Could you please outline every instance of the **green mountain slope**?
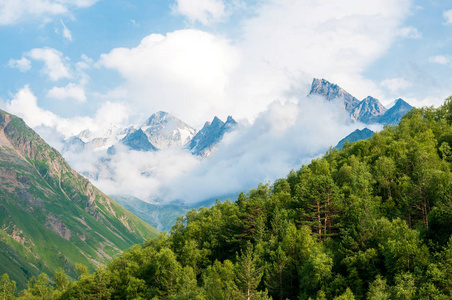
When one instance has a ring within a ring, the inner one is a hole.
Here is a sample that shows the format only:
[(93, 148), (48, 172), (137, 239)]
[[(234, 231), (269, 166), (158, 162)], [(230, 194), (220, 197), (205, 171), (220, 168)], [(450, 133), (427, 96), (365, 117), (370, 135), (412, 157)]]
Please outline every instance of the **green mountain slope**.
[(132, 245), (143, 242), (147, 238), (158, 236), (158, 231), (119, 205), (97, 189), (86, 179), (70, 168), (61, 155), (47, 144), (19, 118), (0, 110), (0, 274), (7, 272), (17, 283), (19, 288), (25, 286), (29, 277), (44, 272), (51, 274), (60, 266), (71, 276), (74, 276), (75, 263), (81, 263), (92, 269), (107, 262)]

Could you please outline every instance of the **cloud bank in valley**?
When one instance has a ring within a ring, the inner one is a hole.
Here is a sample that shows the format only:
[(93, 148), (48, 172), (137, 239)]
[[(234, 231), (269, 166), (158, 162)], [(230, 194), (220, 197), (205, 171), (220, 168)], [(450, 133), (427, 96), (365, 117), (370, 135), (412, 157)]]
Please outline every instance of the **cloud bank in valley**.
[[(155, 152), (141, 152), (128, 150), (123, 147), (118, 147), (116, 155), (108, 156), (102, 153), (83, 153), (67, 156), (76, 169), (100, 176), (94, 183), (101, 189), (111, 194), (129, 194), (151, 202), (170, 202), (176, 200), (188, 203), (193, 203), (208, 199), (225, 196), (249, 190), (261, 182), (271, 181), (286, 176), (290, 170), (300, 168), (302, 163), (306, 163), (311, 159), (324, 153), (330, 146), (334, 146), (339, 140), (356, 128), (364, 128), (363, 124), (351, 123), (349, 117), (339, 102), (328, 102), (321, 97), (302, 98), (298, 103), (276, 101), (269, 106), (268, 110), (260, 114), (252, 124), (245, 122), (240, 124), (236, 130), (226, 134), (214, 153), (206, 159), (191, 155), (187, 149), (168, 149)], [(109, 163), (97, 163), (100, 157), (108, 157)], [(378, 126), (371, 129), (382, 129)]]

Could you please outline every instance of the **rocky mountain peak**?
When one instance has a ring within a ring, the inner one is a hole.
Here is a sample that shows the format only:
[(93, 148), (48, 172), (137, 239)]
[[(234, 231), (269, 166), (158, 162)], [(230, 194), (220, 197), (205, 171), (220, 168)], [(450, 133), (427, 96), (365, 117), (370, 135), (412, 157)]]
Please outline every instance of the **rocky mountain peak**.
[(227, 123), (236, 123), (234, 124), (238, 123), (233, 119), (233, 117), (229, 115), (227, 118), (226, 124)]
[(210, 125), (210, 126), (215, 127), (221, 127), (225, 124), (224, 123), (222, 120), (220, 120), (216, 115)]
[(141, 126), (141, 130), (146, 134), (150, 143), (158, 149), (163, 149), (174, 146), (182, 146), (188, 143), (196, 133), (196, 130), (181, 120), (166, 112), (160, 111), (155, 113)]
[(237, 123), (231, 116), (228, 116), (227, 122), (225, 123), (217, 117), (215, 116), (212, 122), (206, 122), (202, 129), (196, 134), (187, 146), (188, 148), (193, 154), (203, 156), (208, 156), (212, 151), (214, 147), (223, 137), (225, 133), (232, 130)]
[(402, 99), (400, 98), (399, 97), (396, 101), (394, 106), (402, 107), (406, 107), (411, 109), (412, 107), (412, 106)]
[(353, 120), (362, 122), (368, 124), (377, 122), (379, 117), (383, 115), (387, 110), (379, 101), (378, 99), (368, 96), (360, 102), (356, 108), (352, 111), (351, 116)]
[(150, 116), (148, 120), (142, 125), (142, 127), (147, 126), (153, 126), (164, 123), (168, 123), (171, 119), (175, 120), (179, 120), (168, 112), (160, 111), (158, 111)]
[(387, 124), (394, 125), (398, 124), (403, 116), (404, 115), (412, 109), (413, 107), (405, 101), (403, 99), (399, 98), (400, 99), (397, 99), (394, 105), (388, 110), (387, 110), (385, 114), (379, 118), (378, 122), (382, 124)]
[(320, 79), (314, 78), (312, 83), (310, 92), (308, 96), (315, 95), (319, 95), (325, 97), (329, 101), (334, 101), (335, 99), (339, 99), (343, 101), (343, 105), (346, 110), (351, 113), (355, 107), (359, 104), (360, 101), (351, 95), (343, 89), (337, 85), (333, 83), (331, 83), (324, 79)]

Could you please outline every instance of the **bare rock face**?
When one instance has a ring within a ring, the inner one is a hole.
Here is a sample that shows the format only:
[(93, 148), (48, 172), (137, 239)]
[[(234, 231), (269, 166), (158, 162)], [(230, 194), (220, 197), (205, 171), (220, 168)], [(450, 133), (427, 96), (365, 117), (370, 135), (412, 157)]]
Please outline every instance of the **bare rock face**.
[(69, 230), (65, 224), (51, 213), (49, 213), (47, 217), (47, 221), (45, 224), (48, 228), (57, 233), (62, 237), (67, 240), (70, 240), (72, 234), (71, 230)]
[(369, 96), (361, 101), (355, 109), (351, 112), (351, 118), (356, 121), (359, 121), (366, 124), (376, 123), (379, 119), (387, 110), (377, 99)]
[(360, 101), (351, 95), (343, 89), (337, 85), (333, 83), (331, 83), (324, 79), (318, 79), (314, 78), (312, 83), (311, 90), (308, 96), (311, 95), (320, 95), (325, 97), (329, 101), (342, 101), (344, 109), (350, 113), (357, 107)]
[(229, 115), (226, 122), (221, 121), (218, 117), (215, 117), (212, 122), (206, 122), (204, 126), (193, 138), (188, 145), (188, 148), (193, 154), (205, 157), (206, 156), (210, 155), (216, 145), (220, 142), (223, 137), (225, 133), (229, 132), (235, 129), (237, 122)]

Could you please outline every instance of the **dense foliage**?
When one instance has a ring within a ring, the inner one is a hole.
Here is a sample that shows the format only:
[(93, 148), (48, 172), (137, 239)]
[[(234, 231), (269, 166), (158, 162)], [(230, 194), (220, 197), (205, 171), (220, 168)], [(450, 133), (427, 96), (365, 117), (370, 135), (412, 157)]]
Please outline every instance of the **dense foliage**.
[[(397, 127), (389, 126), (370, 139), (347, 145), (340, 151), (332, 149), (327, 154), (272, 184), (263, 184), (245, 194), (240, 194), (235, 202), (217, 202), (213, 207), (190, 211), (176, 223), (169, 234), (133, 247), (107, 265), (88, 275), (83, 266), (79, 266), (80, 281), (68, 283), (63, 271), (56, 275), (52, 286), (45, 274), (31, 280), (28, 289), (21, 292), (22, 298), (31, 299), (127, 299), (370, 299), (452, 299), (452, 293), (452, 97), (440, 108), (415, 109), (405, 116)], [(0, 297), (12, 295), (13, 285), (5, 275), (0, 282)]]

